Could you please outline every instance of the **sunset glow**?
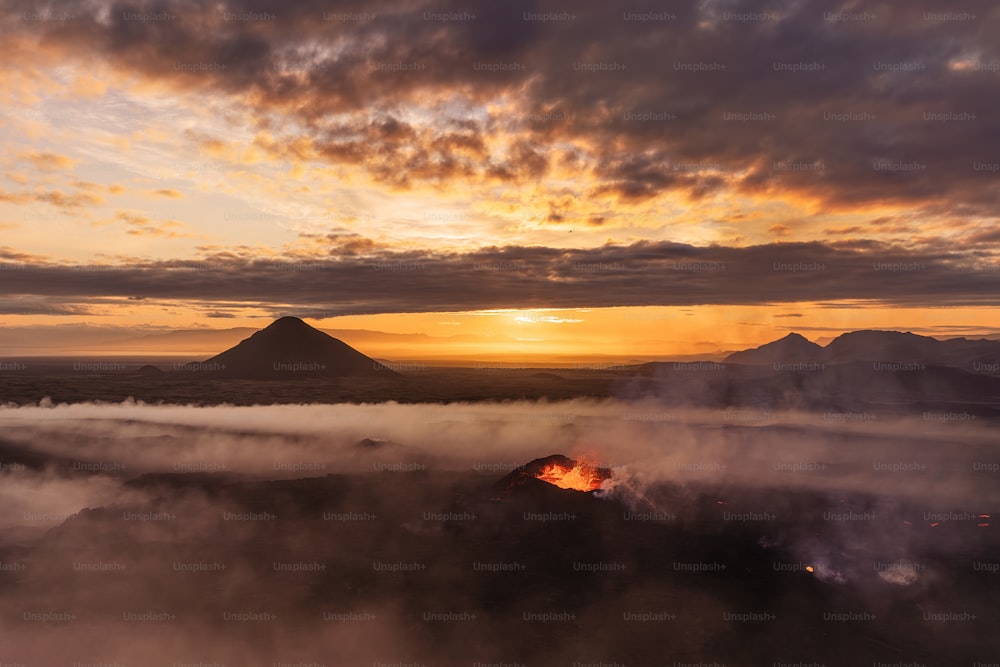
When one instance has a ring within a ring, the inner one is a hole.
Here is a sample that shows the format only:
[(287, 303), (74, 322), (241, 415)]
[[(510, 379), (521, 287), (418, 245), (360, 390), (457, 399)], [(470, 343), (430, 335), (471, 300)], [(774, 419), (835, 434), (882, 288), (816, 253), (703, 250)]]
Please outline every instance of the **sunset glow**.
[(996, 46), (968, 25), (953, 21), (932, 34), (918, 7), (869, 24), (831, 21), (805, 6), (779, 14), (797, 37), (727, 20), (711, 2), (666, 21), (636, 23), (611, 6), (582, 8), (570, 19), (535, 23), (497, 5), (461, 22), (390, 1), (357, 16), (297, 7), (278, 7), (264, 19), (219, 6), (131, 12), (103, 6), (12, 9), (3, 15), (0, 221), (3, 327), (50, 330), (53, 350), (73, 339), (71, 324), (107, 328), (110, 339), (181, 329), (259, 327), (285, 313), (304, 317), (319, 327), (428, 335), (413, 351), (389, 345), (382, 352), (402, 357), (524, 359), (542, 355), (600, 355), (610, 347), (640, 357), (707, 354), (764, 343), (793, 329), (818, 340), (857, 328), (894, 328), (938, 336), (998, 334), (997, 160), (984, 143), (997, 122), (984, 91), (995, 89)]

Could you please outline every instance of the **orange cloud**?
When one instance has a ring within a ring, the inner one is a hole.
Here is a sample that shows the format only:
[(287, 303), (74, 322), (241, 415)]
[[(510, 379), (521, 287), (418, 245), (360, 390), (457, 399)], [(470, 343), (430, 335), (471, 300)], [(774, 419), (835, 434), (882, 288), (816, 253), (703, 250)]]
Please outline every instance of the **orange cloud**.
[(858, 234), (863, 232), (865, 228), (855, 225), (851, 226), (847, 226), (834, 228), (828, 228), (824, 230), (825, 234), (830, 235)]
[(150, 191), (149, 195), (171, 198), (175, 199), (180, 198), (183, 196), (181, 192), (173, 189), (158, 189), (156, 190)]
[(183, 223), (173, 220), (168, 220), (157, 223), (153, 221), (148, 217), (142, 214), (130, 211), (118, 211), (115, 216), (116, 220), (123, 222), (129, 226), (125, 233), (132, 236), (159, 237), (172, 239), (181, 238), (197, 238), (193, 235), (176, 231), (187, 227)]
[(49, 152), (25, 151), (18, 155), (19, 160), (30, 162), (37, 168), (41, 170), (45, 170), (72, 169), (78, 161), (68, 157)]
[(0, 202), (18, 205), (28, 204), (36, 202), (47, 203), (60, 208), (77, 208), (87, 205), (95, 206), (103, 203), (103, 199), (99, 196), (87, 193), (78, 193), (66, 194), (57, 190), (50, 191), (21, 192), (13, 193), (0, 191)]

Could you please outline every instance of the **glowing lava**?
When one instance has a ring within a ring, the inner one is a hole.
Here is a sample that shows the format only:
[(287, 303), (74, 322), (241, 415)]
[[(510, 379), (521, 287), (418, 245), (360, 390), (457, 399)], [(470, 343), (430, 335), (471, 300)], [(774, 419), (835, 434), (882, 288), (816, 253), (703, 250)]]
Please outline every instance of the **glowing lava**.
[(537, 478), (561, 488), (587, 492), (599, 489), (605, 479), (609, 477), (608, 472), (582, 461), (569, 461), (572, 465), (555, 462), (543, 466), (536, 475)]
[(514, 470), (498, 482), (499, 495), (494, 499), (499, 500), (523, 489), (529, 491), (533, 489), (540, 491), (548, 484), (562, 489), (586, 493), (601, 489), (604, 482), (613, 476), (609, 468), (597, 466), (593, 461), (582, 457), (575, 460), (560, 454), (553, 454), (548, 456), (536, 459)]

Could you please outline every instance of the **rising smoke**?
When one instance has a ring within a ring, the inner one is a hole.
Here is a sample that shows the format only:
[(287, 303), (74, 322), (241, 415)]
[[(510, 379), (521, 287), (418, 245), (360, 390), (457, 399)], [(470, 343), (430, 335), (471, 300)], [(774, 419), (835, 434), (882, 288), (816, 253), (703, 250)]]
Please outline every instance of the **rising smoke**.
[[(438, 584), (415, 593), (421, 604), (392, 594), (395, 589), (348, 565), (361, 552), (374, 563), (435, 563), (434, 545), (450, 543), (449, 523), (426, 520), (427, 514), (451, 512), (456, 497), (487, 487), (519, 465), (556, 452), (611, 467), (614, 475), (591, 501), (616, 511), (678, 518), (697, 535), (728, 535), (732, 525), (755, 534), (757, 545), (790, 570), (811, 567), (816, 580), (832, 588), (861, 585), (877, 587), (862, 600), (887, 595), (878, 585), (905, 592), (911, 597), (932, 590), (948, 577), (937, 558), (944, 550), (976, 557), (981, 531), (956, 533), (951, 525), (985, 522), (1000, 498), (996, 478), (1000, 453), (990, 427), (971, 420), (916, 416), (881, 420), (870, 415), (672, 409), (656, 403), (583, 400), (555, 403), (230, 406), (154, 406), (140, 403), (52, 405), (0, 408), (0, 633), (13, 639), (2, 643), (0, 660), (24, 664), (323, 664), (322, 655), (339, 657), (326, 664), (473, 664), (480, 658), (453, 662), (437, 651), (433, 628), (437, 613), (443, 622), (463, 622), (456, 610), (469, 599)], [(546, 653), (529, 642), (506, 645), (503, 637), (525, 631), (513, 620), (490, 620), (489, 629), (472, 634), (459, 645), (464, 656), (480, 656), (483, 664), (536, 655), (536, 661), (585, 659), (557, 642)], [(711, 634), (722, 626), (706, 624), (706, 636), (677, 646), (689, 658), (708, 655)], [(388, 523), (355, 530), (350, 515), (392, 518)], [(717, 593), (704, 593), (702, 610), (717, 610), (725, 606)], [(865, 517), (899, 517), (889, 530)], [(247, 524), (221, 524), (219, 517), (248, 515)], [(930, 534), (925, 527), (937, 517), (947, 530)], [(418, 614), (430, 614), (432, 632), (412, 619)], [(608, 553), (627, 553), (627, 548), (606, 538)], [(277, 513), (263, 534), (255, 519)], [(325, 534), (331, 526), (352, 526), (344, 535)], [(220, 621), (198, 624), (196, 610)], [(333, 519), (323, 522), (314, 519), (325, 506)], [(634, 593), (605, 591), (623, 601)], [(529, 596), (525, 608), (543, 604)]]

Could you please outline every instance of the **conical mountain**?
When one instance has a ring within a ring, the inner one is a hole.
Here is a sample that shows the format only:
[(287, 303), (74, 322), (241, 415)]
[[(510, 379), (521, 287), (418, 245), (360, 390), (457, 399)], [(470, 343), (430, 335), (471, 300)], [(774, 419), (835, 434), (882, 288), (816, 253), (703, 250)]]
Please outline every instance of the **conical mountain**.
[(201, 370), (214, 376), (253, 379), (290, 379), (312, 377), (351, 377), (396, 375), (392, 371), (343, 342), (316, 329), (296, 317), (282, 317), (233, 347), (199, 364), (191, 364), (191, 370)]
[(776, 363), (796, 363), (817, 362), (821, 360), (825, 349), (796, 333), (790, 333), (783, 338), (752, 349), (736, 352), (730, 355), (725, 359), (726, 363), (752, 364), (769, 365)]

